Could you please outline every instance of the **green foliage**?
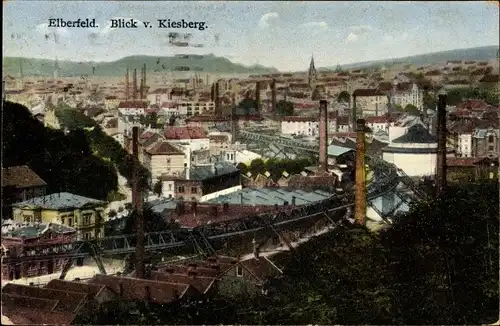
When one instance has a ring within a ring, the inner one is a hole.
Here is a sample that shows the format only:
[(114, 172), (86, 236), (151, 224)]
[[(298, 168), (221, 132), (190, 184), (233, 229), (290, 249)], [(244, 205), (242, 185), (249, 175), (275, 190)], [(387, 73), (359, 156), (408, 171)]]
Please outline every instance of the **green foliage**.
[(403, 107), (399, 104), (398, 104), (394, 106), (397, 111), (402, 112), (404, 111)]
[(463, 100), (470, 99), (484, 100), (487, 103), (491, 105), (498, 105), (499, 103), (498, 93), (491, 89), (485, 88), (475, 88), (469, 87), (471, 88), (456, 88), (452, 89), (447, 92), (447, 101), (448, 105), (456, 105), (463, 101)]
[(159, 196), (161, 196), (162, 192), (162, 182), (161, 180), (157, 180), (154, 185), (153, 188), (153, 192)]
[(337, 102), (342, 103), (348, 103), (350, 100), (350, 94), (346, 91), (341, 91), (337, 97)]
[(111, 191), (113, 192), (110, 192), (107, 198), (108, 202), (121, 201), (125, 200), (126, 199), (126, 195), (123, 194), (116, 191)]
[(3, 116), (4, 120), (3, 129), (4, 136), (2, 145), (3, 149), (2, 158), (4, 166), (27, 165), (32, 169), (43, 179), (48, 183), (48, 193), (65, 191), (98, 199), (106, 199), (109, 193), (117, 189), (118, 184), (117, 177), (114, 167), (109, 163), (91, 154), (88, 139), (83, 131), (73, 131), (66, 135), (61, 131), (45, 128), (42, 123), (35, 119), (26, 107), (10, 102), (5, 102), (3, 108)]
[(436, 96), (434, 96), (428, 92), (424, 92), (423, 97), (423, 107), (426, 109), (436, 110), (437, 101), (435, 97)]
[(151, 128), (156, 128), (158, 124), (158, 117), (156, 112), (152, 112), (152, 113), (145, 115), (141, 115), (140, 118), (140, 123), (143, 125), (149, 125), (153, 127)]
[(411, 104), (407, 104), (403, 110), (409, 114), (414, 115), (418, 115), (420, 113), (419, 109), (415, 106)]
[(91, 118), (86, 116), (79, 110), (74, 109), (66, 105), (60, 105), (55, 108), (55, 113), (61, 124), (70, 130), (80, 129), (87, 128), (91, 127), (95, 125), (95, 121)]
[(294, 113), (294, 104), (291, 102), (283, 100), (281, 100), (276, 103), (276, 111), (279, 116), (292, 116)]
[(257, 101), (253, 99), (249, 98), (245, 98), (239, 103), (238, 107), (242, 109), (245, 115), (249, 115), (252, 110), (257, 109)]

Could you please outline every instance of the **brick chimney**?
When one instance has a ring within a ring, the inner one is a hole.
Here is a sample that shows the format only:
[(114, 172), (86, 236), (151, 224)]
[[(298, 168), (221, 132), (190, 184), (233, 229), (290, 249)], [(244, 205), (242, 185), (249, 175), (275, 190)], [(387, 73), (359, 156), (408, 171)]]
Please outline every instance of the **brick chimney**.
[(137, 98), (137, 69), (135, 69), (133, 70), (132, 83), (133, 83), (132, 88), (133, 100), (136, 100)]
[(276, 98), (276, 81), (277, 80), (273, 79), (271, 85), (271, 112), (274, 113), (276, 112), (276, 103), (277, 105)]
[(260, 112), (260, 103), (261, 105), (260, 93), (261, 91), (260, 82), (256, 82), (255, 98), (256, 102), (256, 111), (259, 112)]
[[(132, 194), (132, 200), (135, 206), (135, 214), (136, 222), (135, 220), (136, 232), (136, 249), (135, 253), (136, 263), (136, 277), (140, 278), (144, 278), (145, 274), (144, 257), (145, 248), (144, 247), (144, 224), (142, 208), (142, 197), (141, 188), (137, 166), (133, 171)], [(138, 150), (139, 146), (138, 142), (139, 134), (139, 127), (132, 127), (132, 142), (133, 154), (134, 160), (138, 161)]]
[(127, 67), (126, 71), (125, 80), (125, 96), (126, 100), (129, 100), (130, 94), (129, 95), (130, 89), (130, 83), (129, 79), (130, 79), (129, 73), (129, 69)]
[(365, 121), (362, 119), (357, 120), (356, 129), (357, 134), (356, 141), (356, 161), (355, 165), (356, 169), (355, 176), (355, 219), (358, 224), (365, 225), (366, 221), (366, 191), (365, 168)]
[(437, 118), (437, 138), (438, 143), (436, 165), (436, 195), (439, 197), (443, 193), (446, 186), (447, 169), (446, 162), (446, 151), (447, 153), (446, 144), (447, 135), (446, 120), (446, 113), (447, 97), (446, 93), (443, 92), (438, 95)]
[(327, 172), (328, 168), (328, 157), (327, 152), (328, 142), (327, 127), (328, 129), (327, 123), (328, 125), (327, 116), (327, 100), (320, 100), (319, 117), (319, 170), (322, 172)]

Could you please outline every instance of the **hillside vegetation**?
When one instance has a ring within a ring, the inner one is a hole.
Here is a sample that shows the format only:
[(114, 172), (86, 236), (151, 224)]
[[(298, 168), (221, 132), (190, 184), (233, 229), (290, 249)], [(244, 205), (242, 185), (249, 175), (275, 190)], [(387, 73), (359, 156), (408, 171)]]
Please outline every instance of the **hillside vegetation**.
[(3, 167), (22, 165), (27, 165), (48, 184), (48, 193), (67, 192), (98, 199), (106, 199), (110, 193), (117, 190), (118, 182), (116, 172), (112, 164), (92, 154), (90, 146), (85, 133), (81, 130), (76, 130), (66, 135), (61, 131), (45, 128), (41, 122), (34, 118), (28, 109), (22, 105), (6, 101), (3, 106), (3, 120), (2, 161)]
[[(234, 63), (225, 58), (209, 54), (210, 55), (199, 56), (187, 55), (183, 57), (178, 56), (172, 57), (136, 56), (129, 56), (116, 61), (108, 62), (84, 62), (58, 61), (59, 71), (59, 76), (78, 76), (83, 75), (94, 76), (122, 76), (125, 72), (126, 68), (135, 69), (140, 69), (145, 63), (149, 74), (156, 70), (160, 72), (181, 71), (187, 67), (192, 71), (200, 74), (207, 73), (246, 73), (253, 74), (278, 72), (275, 68), (269, 68), (258, 65), (249, 67), (239, 64)], [(24, 76), (52, 76), (54, 71), (55, 64), (55, 60), (12, 57), (4, 57), (3, 64), (4, 73), (18, 76), (21, 61)]]
[[(446, 61), (459, 60), (467, 61), (471, 60), (478, 61), (485, 61), (495, 59), (497, 55), (497, 51), (499, 50), (498, 46), (488, 46), (484, 47), (477, 47), (473, 48), (457, 49), (446, 51), (434, 52), (418, 55), (390, 59), (378, 60), (341, 65), (340, 65), (342, 69), (363, 68), (377, 66), (389, 66), (398, 63), (410, 64), (418, 66), (430, 65), (442, 63), (446, 63)], [(335, 70), (337, 66), (333, 66), (329, 67), (324, 68), (330, 70)]]

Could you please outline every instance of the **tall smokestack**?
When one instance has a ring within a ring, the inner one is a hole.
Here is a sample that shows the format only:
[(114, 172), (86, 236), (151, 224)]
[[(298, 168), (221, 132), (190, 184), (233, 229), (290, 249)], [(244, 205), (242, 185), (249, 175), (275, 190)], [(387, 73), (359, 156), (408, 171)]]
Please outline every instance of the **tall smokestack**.
[(125, 94), (126, 100), (129, 100), (130, 93), (129, 95), (130, 88), (129, 79), (130, 81), (129, 71), (128, 67), (126, 70), (125, 83)]
[(142, 98), (145, 98), (147, 94), (147, 73), (146, 64), (144, 64), (143, 67), (143, 93), (144, 97)]
[(365, 163), (365, 121), (362, 119), (358, 119), (356, 125), (356, 131), (357, 135), (356, 140), (356, 161), (355, 165), (356, 169), (355, 176), (355, 219), (357, 223), (361, 225), (365, 225), (366, 221), (366, 196)]
[(132, 83), (132, 94), (133, 100), (136, 100), (137, 98), (137, 69), (135, 69), (133, 70)]
[(447, 137), (446, 118), (446, 111), (447, 95), (444, 93), (440, 93), (438, 96), (437, 119), (437, 133), (438, 143), (436, 165), (436, 193), (438, 197), (443, 194), (446, 187), (446, 177), (447, 172), (446, 153), (446, 141)]
[[(144, 265), (144, 254), (145, 250), (144, 245), (144, 224), (142, 206), (142, 195), (139, 182), (140, 182), (139, 178), (138, 169), (136, 163), (133, 173), (132, 195), (132, 199), (134, 204), (135, 210), (135, 214), (136, 222), (135, 220), (136, 234), (136, 250), (135, 254), (136, 266), (136, 277), (140, 278), (144, 278), (144, 274), (145, 270)], [(139, 127), (133, 127), (132, 132), (132, 144), (133, 154), (134, 160), (138, 160), (139, 146), (138, 142), (139, 134)]]
[(276, 80), (274, 79), (272, 80), (271, 89), (271, 103), (272, 109), (271, 107), (271, 112), (275, 113), (276, 111)]
[(260, 112), (260, 93), (261, 89), (260, 86), (260, 82), (256, 82), (255, 101), (256, 99), (256, 111), (259, 112)]
[(214, 93), (215, 111), (216, 113), (220, 113), (220, 106), (219, 89), (219, 83), (218, 80), (215, 84)]
[(327, 124), (328, 124), (327, 119), (327, 100), (320, 100), (319, 117), (319, 167), (322, 172), (328, 172), (328, 160), (327, 149), (328, 145)]
[(352, 101), (351, 120), (352, 131), (357, 131), (357, 109), (356, 96), (354, 92), (351, 97)]
[(140, 98), (141, 100), (144, 99), (144, 86), (145, 88), (144, 81), (144, 69), (145, 68), (141, 67), (140, 76), (140, 91), (139, 89), (140, 94)]
[(231, 143), (235, 143), (237, 135), (238, 121), (236, 111), (237, 106), (234, 103), (231, 108), (231, 134), (232, 136)]

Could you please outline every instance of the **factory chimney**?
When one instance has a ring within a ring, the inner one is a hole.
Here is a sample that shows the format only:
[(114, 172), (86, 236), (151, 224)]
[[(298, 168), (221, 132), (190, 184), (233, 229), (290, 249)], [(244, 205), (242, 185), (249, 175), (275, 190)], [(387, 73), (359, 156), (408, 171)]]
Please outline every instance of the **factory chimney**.
[(132, 94), (133, 100), (136, 100), (137, 98), (137, 69), (135, 69), (133, 70), (132, 83)]
[(319, 170), (322, 172), (328, 172), (328, 154), (327, 156), (328, 139), (327, 128), (328, 130), (327, 113), (327, 100), (320, 100), (319, 117)]
[(365, 163), (365, 121), (362, 119), (358, 119), (356, 125), (356, 131), (357, 135), (356, 140), (356, 161), (355, 165), (356, 169), (355, 176), (355, 219), (357, 223), (361, 225), (365, 225), (366, 219), (366, 196)]
[(261, 102), (260, 98), (261, 88), (259, 80), (258, 82), (256, 82), (255, 98), (256, 104), (256, 112), (260, 112), (260, 102)]
[(129, 96), (130, 86), (129, 81), (130, 77), (129, 74), (129, 70), (127, 67), (126, 71), (125, 82), (125, 96), (126, 100), (129, 100)]
[(144, 69), (145, 68), (141, 67), (140, 75), (140, 88), (139, 90), (140, 94), (140, 98), (141, 100), (144, 99), (144, 89), (145, 85), (144, 76)]
[(220, 106), (219, 89), (219, 83), (218, 81), (215, 83), (214, 94), (215, 110), (216, 114), (220, 114)]
[(238, 125), (237, 108), (236, 104), (233, 104), (231, 108), (231, 143), (235, 143), (237, 135)]
[(271, 107), (271, 112), (274, 113), (276, 112), (276, 81), (277, 80), (273, 79), (271, 85)]
[[(135, 258), (136, 268), (136, 277), (140, 278), (144, 278), (144, 274), (145, 270), (144, 265), (144, 255), (145, 251), (144, 244), (144, 224), (142, 206), (142, 199), (141, 187), (137, 166), (136, 164), (133, 172), (132, 195), (132, 199), (134, 204), (135, 212), (136, 244)], [(132, 147), (134, 160), (138, 160), (139, 146), (138, 142), (139, 134), (139, 127), (133, 127), (132, 132)]]
[(352, 131), (357, 131), (357, 105), (356, 96), (354, 92), (351, 97), (352, 98), (352, 102), (351, 119), (351, 125)]
[(445, 92), (438, 94), (437, 119), (437, 136), (438, 146), (437, 150), (436, 171), (436, 193), (437, 197), (442, 195), (446, 187), (446, 177), (447, 172), (446, 153), (446, 141), (447, 137), (446, 118), (446, 114), (447, 96)]

